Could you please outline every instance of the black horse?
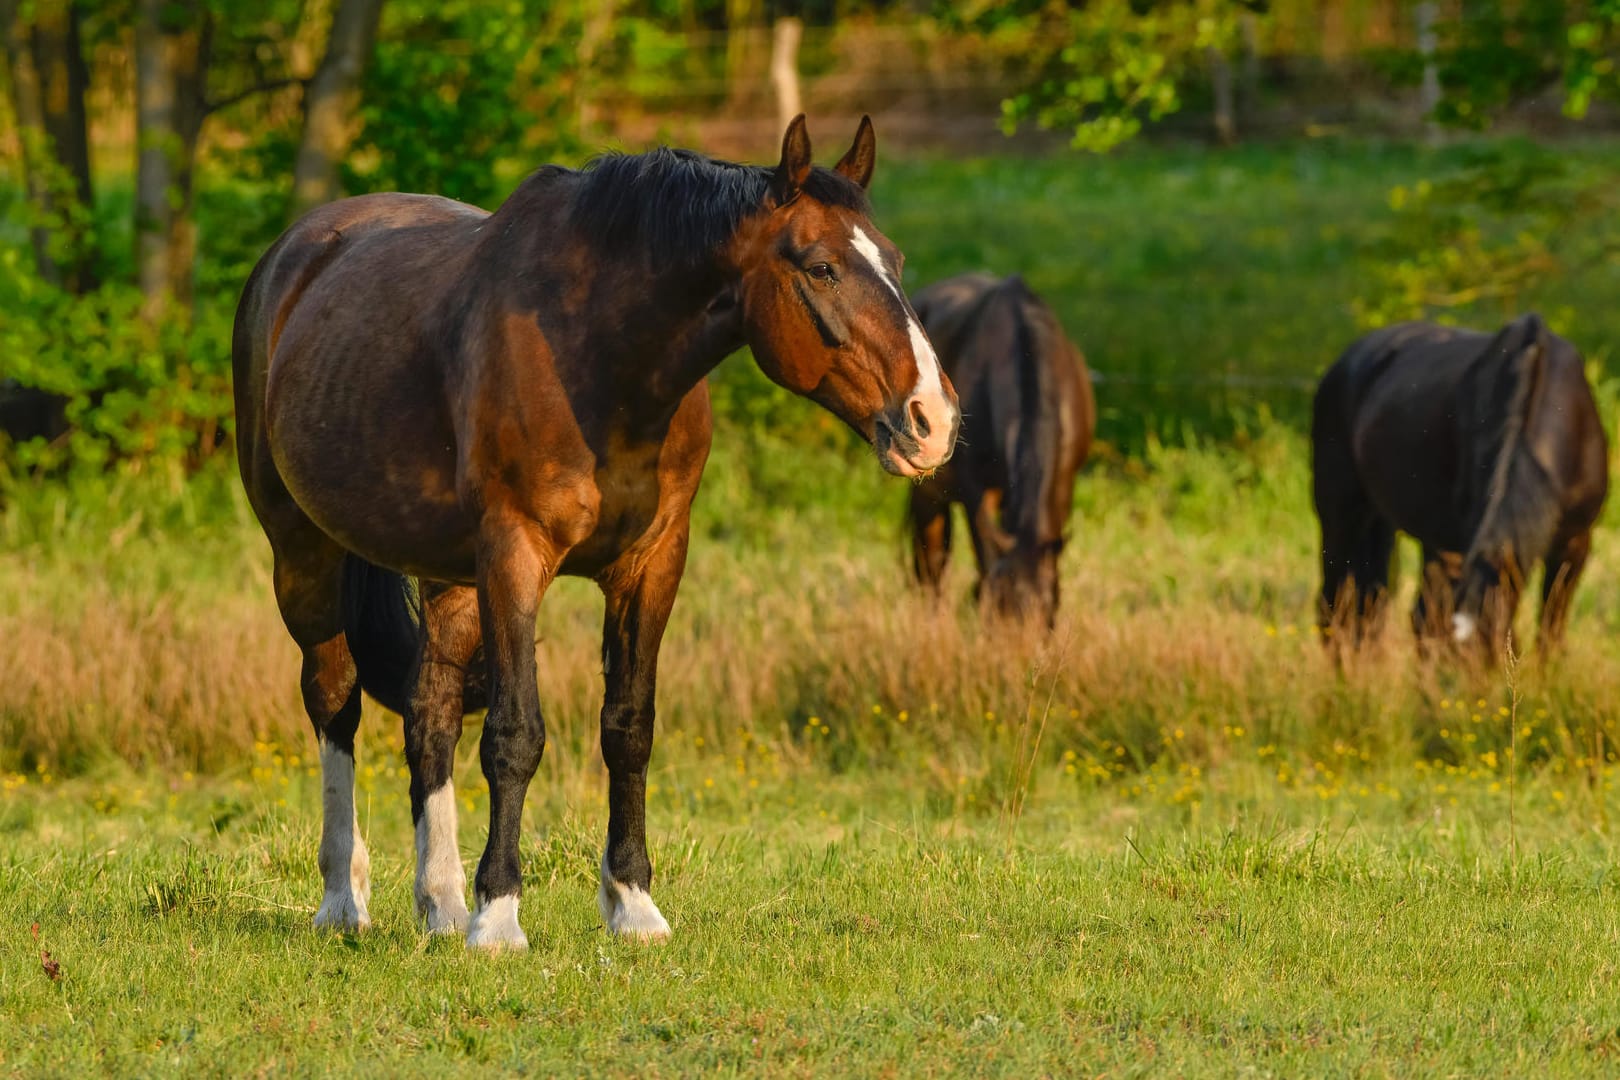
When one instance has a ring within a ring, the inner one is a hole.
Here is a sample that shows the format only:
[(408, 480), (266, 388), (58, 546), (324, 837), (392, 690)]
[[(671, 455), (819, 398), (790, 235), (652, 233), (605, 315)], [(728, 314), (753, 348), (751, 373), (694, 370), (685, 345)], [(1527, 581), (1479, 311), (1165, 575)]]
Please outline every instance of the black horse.
[(913, 488), (909, 505), (915, 575), (922, 584), (938, 588), (951, 553), (951, 504), (963, 504), (982, 580), (977, 593), (991, 611), (1005, 615), (1032, 615), (1052, 624), (1058, 603), (1057, 563), (1072, 505), (1074, 477), (1087, 456), (1095, 425), (1095, 406), (1084, 358), (1064, 333), (1054, 313), (1016, 274), (1003, 280), (986, 274), (965, 274), (940, 281), (915, 294), (912, 301), (962, 402), (962, 440), (953, 462)]
[(1529, 313), (1494, 335), (1424, 323), (1404, 323), (1376, 331), (1356, 340), (1325, 374), (1316, 393), (1313, 424), (1314, 496), (1322, 532), (1322, 585), (1318, 621), (1324, 632), (1359, 641), (1382, 609), (1396, 530), (1407, 532), (1422, 543), (1425, 580), (1412, 618), (1420, 638), (1448, 629), (1458, 643), (1475, 639), (1500, 656), (1521, 592), (1536, 561), (1545, 562), (1539, 641), (1547, 649), (1562, 637), (1572, 593), (1590, 550), (1591, 533), (1607, 491), (1607, 444), (1578, 350)]

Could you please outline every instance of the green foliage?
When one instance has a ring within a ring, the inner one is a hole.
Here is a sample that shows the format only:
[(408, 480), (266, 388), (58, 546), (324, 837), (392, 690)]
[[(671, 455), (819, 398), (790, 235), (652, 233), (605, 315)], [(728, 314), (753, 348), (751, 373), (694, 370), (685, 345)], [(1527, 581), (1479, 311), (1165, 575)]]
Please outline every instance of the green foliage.
[(569, 90), (575, 77), (573, 45), (579, 34), (577, 5), (546, 0), (517, 0), (497, 6), (474, 0), (443, 2), (396, 2), (384, 7), (384, 28), (365, 79), (362, 112), (364, 126), (345, 180), (349, 191), (390, 190), (429, 192), (485, 206), (504, 190), (500, 167), (520, 158), (537, 165), (576, 148)]
[(48, 444), (37, 440), (14, 448), (13, 468), (56, 472), (67, 465), (96, 471), (117, 460), (136, 470), (172, 461), (196, 464), (212, 455), (227, 439), (231, 404), (229, 378), (230, 310), (222, 306), (205, 306), (194, 321), (165, 320), (153, 325), (138, 317), (143, 297), (133, 286), (114, 283), (81, 298), (41, 282), (24, 250), (0, 249), (0, 291), (12, 296), (7, 319), (0, 323), (0, 353), (8, 356), (7, 375), (22, 384), (65, 397), (72, 431), (65, 440)]
[(1461, 4), (1455, 17), (1438, 25), (1440, 40), (1437, 57), (1443, 94), (1434, 119), (1451, 126), (1483, 129), (1504, 109), (1556, 81), (1565, 62), (1569, 41), (1566, 0), (1524, 0), (1510, 5), (1497, 0)]
[[(1620, 255), (1620, 233), (1614, 225), (1617, 202), (1611, 170), (1583, 167), (1568, 156), (1520, 143), (1482, 152), (1452, 176), (1396, 186), (1388, 198), (1397, 218), (1380, 241), (1370, 289), (1357, 298), (1358, 321), (1367, 326), (1402, 318), (1475, 318), (1487, 325), (1522, 310), (1538, 291), (1564, 277), (1602, 274)], [(1437, 56), (1443, 95), (1432, 118), (1453, 128), (1484, 129), (1510, 106), (1541, 92), (1561, 75), (1565, 89), (1564, 112), (1582, 118), (1596, 98), (1617, 95), (1615, 52), (1620, 48), (1620, 1), (1600, 0), (1581, 6), (1573, 20), (1566, 0), (1527, 0), (1514, 4), (1488, 0), (1463, 5), (1439, 28), (1441, 41)], [(1578, 314), (1568, 310), (1558, 313), (1567, 333)]]
[(1182, 107), (1181, 83), (1204, 63), (1207, 48), (1225, 49), (1235, 37), (1237, 13), (1251, 5), (1232, 0), (1107, 0), (1075, 4), (1029, 1), (1012, 4), (977, 3), (941, 12), (944, 23), (977, 29), (1020, 75), (1024, 88), (1002, 103), (1002, 127), (1009, 134), (1026, 121), (1043, 128), (1072, 130), (1073, 147), (1098, 153), (1111, 150), (1139, 134), (1144, 123), (1159, 120)]
[[(1394, 187), (1388, 196), (1394, 219), (1370, 244), (1370, 286), (1356, 300), (1358, 322), (1370, 327), (1401, 319), (1475, 317), (1483, 326), (1501, 322), (1523, 310), (1560, 278), (1603, 275), (1620, 255), (1620, 228), (1614, 224), (1620, 200), (1612, 182), (1612, 164), (1516, 140), (1464, 150), (1455, 172)], [(1569, 309), (1554, 313), (1566, 327), (1577, 315)], [(1582, 313), (1589, 322), (1599, 313), (1589, 310)]]
[(1570, 25), (1567, 32), (1567, 51), (1564, 62), (1564, 73), (1567, 96), (1564, 110), (1571, 116), (1585, 116), (1591, 104), (1597, 97), (1620, 97), (1620, 66), (1616, 65), (1615, 54), (1620, 51), (1620, 0), (1595, 0), (1589, 7), (1584, 18)]

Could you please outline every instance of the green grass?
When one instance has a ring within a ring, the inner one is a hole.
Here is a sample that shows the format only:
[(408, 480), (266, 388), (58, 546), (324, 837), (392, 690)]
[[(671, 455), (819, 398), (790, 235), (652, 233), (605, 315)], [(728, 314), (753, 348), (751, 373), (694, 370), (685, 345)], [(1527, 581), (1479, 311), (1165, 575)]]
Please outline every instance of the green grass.
[[(1114, 1075), (1592, 1075), (1620, 1051), (1620, 1006), (1612, 992), (1620, 955), (1620, 897), (1610, 876), (1615, 850), (1539, 783), (1519, 796), (1518, 861), (1509, 855), (1504, 796), (1409, 778), (1408, 791), (1324, 802), (1283, 797), (1254, 769), (1232, 769), (1199, 808), (1041, 777), (1048, 791), (1011, 836), (1002, 815), (941, 813), (900, 776), (803, 778), (752, 789), (726, 782), (710, 801), (654, 797), (656, 892), (675, 929), (669, 945), (645, 948), (607, 940), (595, 917), (592, 875), (602, 827), (601, 795), (571, 800), (537, 789), (525, 848), (527, 955), (486, 958), (414, 930), (410, 911), (409, 819), (396, 781), (361, 803), (373, 855), (375, 930), (347, 938), (313, 933), (317, 784), (266, 765), (254, 779), (183, 781), (137, 792), (130, 777), (12, 793), (0, 818), (9, 842), (0, 870), (1, 1069), (24, 1073), (441, 1073), (469, 1068), (542, 1074)], [(128, 800), (109, 817), (84, 806), (116, 789)], [(62, 967), (55, 982), (41, 968), (40, 947)], [(477, 828), (464, 828), (464, 854), (475, 859)]]

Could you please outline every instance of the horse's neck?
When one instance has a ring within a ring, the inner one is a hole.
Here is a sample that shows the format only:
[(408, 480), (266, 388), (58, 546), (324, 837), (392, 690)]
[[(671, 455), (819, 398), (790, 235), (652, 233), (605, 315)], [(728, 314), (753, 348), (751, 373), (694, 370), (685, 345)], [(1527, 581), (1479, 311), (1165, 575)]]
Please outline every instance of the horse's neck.
[[(598, 392), (621, 406), (615, 412), (655, 423), (672, 415), (683, 399), (725, 356), (743, 345), (740, 316), (712, 312), (710, 302), (727, 287), (727, 275), (717, 259), (713, 265), (662, 268), (648, 267), (640, 256), (611, 257), (592, 250), (592, 243), (576, 236), (572, 252), (545, 249), (534, 229), (499, 227), (499, 220), (518, 213), (532, 219), (558, 216), (558, 208), (537, 200), (551, 197), (550, 187), (539, 185), (521, 201), (517, 195), (492, 218), (493, 253), (485, 262), (491, 276), (467, 284), (473, 291), (494, 288), (507, 292), (513, 307), (551, 312), (546, 322), (566, 327), (567, 342), (553, 341), (552, 348), (579, 349), (583, 355), (561, 359), (564, 369), (575, 365), (576, 376), (598, 383)], [(512, 276), (510, 267), (535, 267), (534, 272)]]
[(622, 308), (613, 298), (603, 297), (595, 308), (589, 333), (612, 381), (613, 391), (635, 412), (654, 418), (672, 413), (682, 399), (728, 355), (743, 345), (743, 338), (738, 308), (713, 309), (710, 304), (725, 286), (716, 273), (713, 286), (692, 284), (698, 278), (651, 280), (643, 287), (627, 291), (635, 294), (631, 304)]

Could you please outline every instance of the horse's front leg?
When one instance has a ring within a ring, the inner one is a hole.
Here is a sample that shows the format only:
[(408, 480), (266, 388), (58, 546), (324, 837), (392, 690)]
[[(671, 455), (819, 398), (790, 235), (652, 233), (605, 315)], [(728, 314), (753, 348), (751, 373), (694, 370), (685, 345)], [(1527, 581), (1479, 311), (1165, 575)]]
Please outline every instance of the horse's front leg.
[(605, 693), (600, 722), (601, 751), (609, 774), (609, 823), (598, 899), (602, 917), (609, 933), (639, 940), (662, 940), (670, 936), (669, 926), (650, 896), (651, 867), (647, 852), (645, 821), (646, 780), (654, 733), (656, 671), (660, 644), (684, 568), (688, 537), (688, 525), (683, 522), (658, 539), (650, 553), (626, 555), (599, 578), (605, 599), (603, 653)]
[(490, 789), (490, 819), (488, 839), (473, 882), (477, 908), (467, 929), (468, 948), (522, 949), (528, 946), (517, 917), (521, 888), (519, 841), (523, 803), (530, 783), (543, 755), (545, 731), (537, 694), (534, 628), (540, 599), (559, 566), (537, 529), (527, 524), (487, 533), (479, 548), (477, 582), (480, 620), (490, 675), (491, 700), (480, 743), (481, 767)]

